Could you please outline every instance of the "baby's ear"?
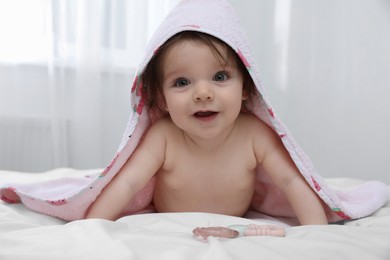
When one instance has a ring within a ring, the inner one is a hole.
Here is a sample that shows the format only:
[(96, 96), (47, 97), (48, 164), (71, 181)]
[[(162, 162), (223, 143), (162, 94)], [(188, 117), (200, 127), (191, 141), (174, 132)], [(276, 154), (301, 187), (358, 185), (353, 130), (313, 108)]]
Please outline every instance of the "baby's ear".
[(168, 109), (168, 107), (167, 107), (165, 98), (161, 98), (161, 96), (158, 100), (158, 107), (162, 110), (167, 111), (165, 112), (169, 112)]
[(242, 96), (242, 100), (247, 100), (249, 97), (249, 95), (246, 90), (243, 90)]

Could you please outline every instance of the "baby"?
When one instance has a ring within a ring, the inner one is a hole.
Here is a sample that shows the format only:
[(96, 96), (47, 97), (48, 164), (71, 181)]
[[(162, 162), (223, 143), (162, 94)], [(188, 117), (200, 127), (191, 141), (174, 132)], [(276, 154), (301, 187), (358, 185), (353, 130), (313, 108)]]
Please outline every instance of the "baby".
[(151, 118), (157, 118), (145, 135), (135, 151), (112, 182), (106, 187), (90, 208), (86, 217), (91, 218), (117, 219), (131, 199), (155, 176), (156, 180), (153, 201), (156, 212), (206, 212), (238, 216), (242, 216), (249, 210), (254, 193), (256, 177), (256, 169), (260, 164), (276, 185), (284, 193), (301, 224), (327, 224), (327, 219), (320, 200), (304, 180), (277, 135), (262, 121), (249, 113), (253, 99), (259, 95), (249, 74), (236, 52), (221, 40), (204, 33), (191, 31), (184, 31), (173, 36), (162, 45), (149, 63), (142, 76), (144, 85), (142, 94), (148, 107)]

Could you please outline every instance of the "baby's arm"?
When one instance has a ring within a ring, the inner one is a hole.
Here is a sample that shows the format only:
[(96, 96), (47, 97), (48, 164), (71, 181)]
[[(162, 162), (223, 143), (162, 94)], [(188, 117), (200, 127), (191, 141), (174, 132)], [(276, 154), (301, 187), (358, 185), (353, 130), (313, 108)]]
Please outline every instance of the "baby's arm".
[(100, 218), (112, 220), (117, 219), (120, 214), (137, 192), (143, 188), (159, 169), (163, 162), (165, 154), (165, 139), (159, 126), (154, 125), (147, 133), (144, 139), (130, 158), (125, 164), (117, 175), (107, 186), (92, 205), (87, 213), (86, 218)]
[(302, 225), (317, 224), (327, 224), (327, 218), (320, 199), (303, 178), (281, 141), (271, 129), (264, 125), (263, 124), (262, 136), (256, 136), (254, 143), (256, 156), (258, 160), (274, 182), (285, 194), (299, 221)]

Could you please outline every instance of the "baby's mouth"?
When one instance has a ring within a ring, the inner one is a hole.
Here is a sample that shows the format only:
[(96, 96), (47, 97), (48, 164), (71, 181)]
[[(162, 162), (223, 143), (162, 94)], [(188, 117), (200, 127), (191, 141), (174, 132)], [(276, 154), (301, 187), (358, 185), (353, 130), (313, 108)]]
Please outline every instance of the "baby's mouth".
[(211, 117), (217, 114), (217, 112), (211, 111), (202, 111), (194, 113), (194, 116), (198, 118), (206, 118)]

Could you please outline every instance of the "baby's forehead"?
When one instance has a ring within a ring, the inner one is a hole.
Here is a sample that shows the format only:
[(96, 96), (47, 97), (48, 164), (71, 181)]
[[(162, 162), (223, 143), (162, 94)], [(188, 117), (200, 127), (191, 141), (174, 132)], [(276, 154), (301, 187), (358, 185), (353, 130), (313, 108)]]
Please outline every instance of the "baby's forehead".
[(191, 53), (192, 49), (199, 48), (203, 48), (208, 51), (214, 57), (217, 62), (223, 66), (234, 66), (234, 58), (235, 52), (225, 43), (221, 43), (216, 41), (212, 39), (207, 40), (196, 38), (186, 38), (182, 39), (178, 39), (173, 42), (168, 44), (163, 50), (161, 54), (161, 61), (164, 63), (168, 62), (169, 63), (172, 58), (179, 55), (178, 52), (183, 52), (183, 47), (185, 50), (184, 52)]

